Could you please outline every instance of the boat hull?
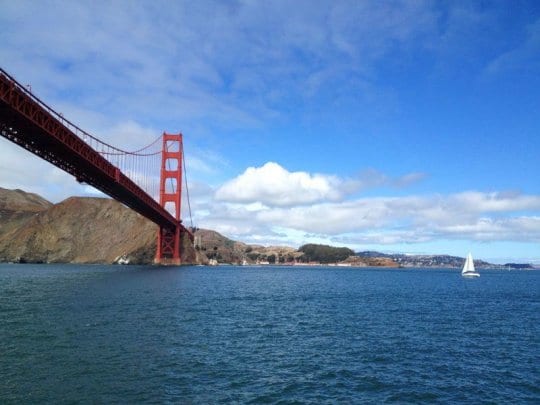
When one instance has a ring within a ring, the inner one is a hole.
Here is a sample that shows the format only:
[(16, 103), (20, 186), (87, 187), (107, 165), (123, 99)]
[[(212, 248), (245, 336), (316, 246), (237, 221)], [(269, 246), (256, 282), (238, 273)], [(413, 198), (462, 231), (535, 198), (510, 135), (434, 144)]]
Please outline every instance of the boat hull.
[(462, 276), (466, 278), (473, 278), (480, 277), (480, 274), (475, 272), (470, 272), (466, 273), (462, 273)]

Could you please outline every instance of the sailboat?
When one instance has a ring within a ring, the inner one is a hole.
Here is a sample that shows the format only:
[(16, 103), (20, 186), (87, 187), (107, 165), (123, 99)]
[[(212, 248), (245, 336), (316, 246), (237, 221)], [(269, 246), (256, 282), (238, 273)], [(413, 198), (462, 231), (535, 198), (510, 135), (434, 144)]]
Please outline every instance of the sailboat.
[(472, 277), (479, 277), (480, 275), (479, 273), (475, 271), (474, 263), (473, 261), (472, 254), (470, 253), (469, 252), (461, 273), (462, 276), (467, 278)]

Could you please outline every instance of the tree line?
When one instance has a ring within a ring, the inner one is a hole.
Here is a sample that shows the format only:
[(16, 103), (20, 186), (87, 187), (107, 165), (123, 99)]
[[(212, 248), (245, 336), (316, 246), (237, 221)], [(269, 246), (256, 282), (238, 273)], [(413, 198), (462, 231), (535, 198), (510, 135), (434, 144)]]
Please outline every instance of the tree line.
[(326, 245), (312, 244), (306, 244), (297, 249), (305, 254), (301, 259), (306, 262), (310, 262), (313, 261), (323, 263), (334, 263), (342, 261), (351, 256), (355, 255), (354, 251), (348, 248), (344, 247), (334, 247)]

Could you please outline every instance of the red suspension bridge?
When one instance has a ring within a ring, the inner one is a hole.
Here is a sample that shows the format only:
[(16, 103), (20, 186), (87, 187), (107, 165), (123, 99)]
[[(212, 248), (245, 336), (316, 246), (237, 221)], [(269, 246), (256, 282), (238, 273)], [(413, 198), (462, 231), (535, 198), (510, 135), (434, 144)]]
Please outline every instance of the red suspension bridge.
[(0, 134), (4, 137), (72, 175), (80, 182), (90, 185), (129, 207), (150, 220), (159, 226), (155, 262), (163, 264), (181, 264), (181, 241), (184, 234), (193, 240), (191, 232), (182, 225), (181, 208), (182, 179), (185, 168), (182, 134), (169, 134), (165, 133), (149, 145), (136, 151), (126, 151), (108, 144), (91, 135), (78, 127), (48, 106), (6, 72), (0, 68)]

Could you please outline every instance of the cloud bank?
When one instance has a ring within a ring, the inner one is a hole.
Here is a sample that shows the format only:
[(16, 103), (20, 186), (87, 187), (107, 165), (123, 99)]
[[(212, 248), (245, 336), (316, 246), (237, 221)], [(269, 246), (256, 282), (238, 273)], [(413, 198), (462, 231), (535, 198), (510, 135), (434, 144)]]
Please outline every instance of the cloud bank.
[[(351, 194), (360, 190), (368, 184), (359, 180), (343, 179), (337, 176), (302, 172), (290, 172), (275, 162), (269, 162), (259, 167), (251, 167), (235, 178), (224, 183), (215, 193), (215, 201), (207, 206), (204, 214), (200, 216), (201, 223), (207, 223), (216, 229), (243, 240), (260, 241), (264, 235), (276, 241), (298, 244), (315, 239), (346, 243), (353, 246), (368, 244), (386, 245), (423, 243), (442, 239), (484, 242), (501, 241), (540, 242), (540, 196), (522, 194), (518, 192), (491, 192), (469, 191), (449, 194), (409, 195), (398, 197), (355, 197)], [(380, 173), (372, 174), (370, 187), (400, 186), (423, 177), (417, 174), (405, 175), (395, 180)]]

